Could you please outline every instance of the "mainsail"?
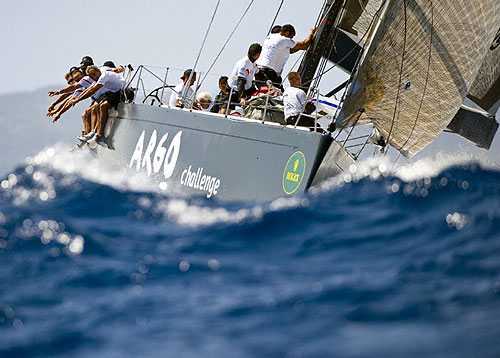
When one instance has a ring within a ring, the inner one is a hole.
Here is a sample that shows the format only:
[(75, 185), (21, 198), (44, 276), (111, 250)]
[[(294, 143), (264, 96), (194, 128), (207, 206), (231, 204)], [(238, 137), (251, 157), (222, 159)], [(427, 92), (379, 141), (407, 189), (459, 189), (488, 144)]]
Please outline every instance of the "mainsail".
[(372, 20), (381, 6), (384, 0), (357, 0), (353, 1), (347, 1), (345, 8), (346, 13), (343, 17), (340, 28), (360, 38), (367, 32), (372, 22)]
[(498, 29), (500, 20), (500, 2), (496, 0), (411, 0), (388, 1), (386, 10), (356, 76), (355, 85), (350, 89), (337, 124), (341, 126), (352, 125), (358, 120), (369, 120), (376, 126), (387, 142), (407, 157), (411, 157), (435, 139), (445, 128), (457, 112), (477, 76)]
[[(478, 74), (470, 89), (468, 97), (483, 108), (493, 114), (498, 110), (498, 107), (500, 98), (500, 30), (499, 28), (495, 39), (488, 50)], [(497, 27), (500, 27), (499, 21), (497, 18)]]

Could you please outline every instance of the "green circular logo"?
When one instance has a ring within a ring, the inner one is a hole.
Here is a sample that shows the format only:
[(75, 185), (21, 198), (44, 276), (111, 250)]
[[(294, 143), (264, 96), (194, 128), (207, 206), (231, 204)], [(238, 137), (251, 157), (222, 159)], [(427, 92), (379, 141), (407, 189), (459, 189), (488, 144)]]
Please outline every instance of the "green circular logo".
[(289, 195), (293, 193), (297, 190), (301, 183), (305, 172), (306, 164), (305, 156), (301, 151), (297, 151), (291, 155), (286, 164), (284, 170), (282, 183), (284, 192)]

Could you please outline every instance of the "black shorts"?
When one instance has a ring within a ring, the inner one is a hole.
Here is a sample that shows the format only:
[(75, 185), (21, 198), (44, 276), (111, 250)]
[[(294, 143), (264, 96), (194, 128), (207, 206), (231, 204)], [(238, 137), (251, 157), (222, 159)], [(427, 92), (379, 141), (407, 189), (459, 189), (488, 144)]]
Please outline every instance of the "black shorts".
[(100, 96), (100, 97), (95, 101), (100, 104), (106, 101), (111, 107), (116, 108), (120, 101), (121, 94), (121, 90), (116, 92), (108, 92)]
[[(300, 116), (300, 120), (297, 124), (297, 126), (313, 128), (315, 124), (315, 120), (313, 118), (306, 116)], [(286, 119), (287, 125), (295, 125), (296, 122), (299, 117), (299, 115), (295, 115), (287, 118)]]
[(269, 79), (273, 84), (274, 86), (279, 88), (283, 91), (282, 83), (282, 79), (273, 69), (266, 67), (259, 67), (259, 72), (255, 73), (255, 78), (256, 82), (259, 87), (266, 84), (266, 83)]
[(256, 92), (256, 88), (253, 86), (251, 87), (250, 88), (245, 90), (243, 96), (239, 96), (242, 97), (246, 97), (244, 98), (249, 99), (253, 94), (254, 93)]

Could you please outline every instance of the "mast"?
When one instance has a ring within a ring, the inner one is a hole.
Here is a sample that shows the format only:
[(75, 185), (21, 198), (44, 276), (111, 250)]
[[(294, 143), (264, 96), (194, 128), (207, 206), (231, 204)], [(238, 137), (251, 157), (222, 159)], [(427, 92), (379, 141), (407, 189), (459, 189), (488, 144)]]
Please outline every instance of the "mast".
[(336, 32), (338, 31), (334, 26), (344, 4), (344, 0), (325, 0), (325, 4), (319, 18), (319, 23), (314, 40), (314, 41), (305, 53), (298, 70), (301, 76), (304, 86), (310, 86), (320, 62), (326, 51), (331, 45)]

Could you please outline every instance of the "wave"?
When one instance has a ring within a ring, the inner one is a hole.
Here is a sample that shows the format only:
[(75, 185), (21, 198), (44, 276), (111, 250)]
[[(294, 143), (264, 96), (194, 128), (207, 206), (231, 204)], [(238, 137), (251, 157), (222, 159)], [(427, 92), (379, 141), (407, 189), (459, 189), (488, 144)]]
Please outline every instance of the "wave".
[[(243, 203), (234, 203), (230, 204), (196, 198), (187, 198), (177, 194), (168, 192), (143, 173), (112, 167), (100, 161), (89, 151), (69, 152), (67, 146), (60, 144), (45, 149), (33, 157), (26, 158), (25, 162), (0, 182), (3, 196), (14, 206), (30, 205), (33, 203), (56, 202), (64, 206), (64, 202), (67, 198), (76, 195), (90, 206), (101, 199), (95, 193), (112, 190), (118, 192), (123, 200), (132, 193), (138, 197), (136, 204), (140, 209), (152, 212), (178, 224), (195, 227), (225, 223), (230, 224), (259, 220), (268, 213), (291, 210), (301, 207), (310, 207), (312, 202), (341, 195), (338, 190), (347, 190), (346, 185), (356, 183), (381, 182), (383, 192), (393, 194), (402, 189), (405, 193), (414, 192), (418, 187), (421, 195), (428, 193), (428, 188), (436, 184), (440, 185), (448, 181), (446, 173), (453, 169), (473, 173), (498, 173), (498, 166), (482, 158), (472, 158), (465, 153), (455, 155), (447, 154), (439, 154), (433, 158), (424, 158), (409, 164), (401, 165), (395, 164), (385, 157), (373, 157), (350, 167), (350, 172), (328, 180), (311, 189), (309, 194), (300, 197), (280, 198), (261, 205), (247, 205)], [(460, 181), (460, 185), (467, 186), (468, 181)]]
[[(304, 356), (373, 356), (457, 356), (457, 341), (472, 356), (498, 356), (498, 346), (493, 343), (500, 332), (492, 320), (500, 311), (500, 267), (497, 253), (500, 248), (500, 171), (487, 163), (458, 156), (443, 156), (398, 166), (381, 157), (361, 162), (347, 174), (331, 179), (304, 196), (277, 199), (263, 204), (223, 203), (203, 198), (184, 197), (162, 190), (146, 176), (131, 177), (120, 170), (106, 167), (88, 153), (69, 154), (65, 147), (54, 146), (30, 158), (0, 182), (0, 244), (2, 287), (0, 296), (0, 355), (23, 357), (42, 350), (41, 356), (56, 356), (69, 346), (59, 342), (70, 342), (78, 357), (90, 351), (106, 357), (105, 347), (128, 356), (173, 354), (187, 356), (211, 355), (224, 356), (285, 356), (291, 352)], [(39, 333), (37, 325), (44, 326), (50, 340)]]

